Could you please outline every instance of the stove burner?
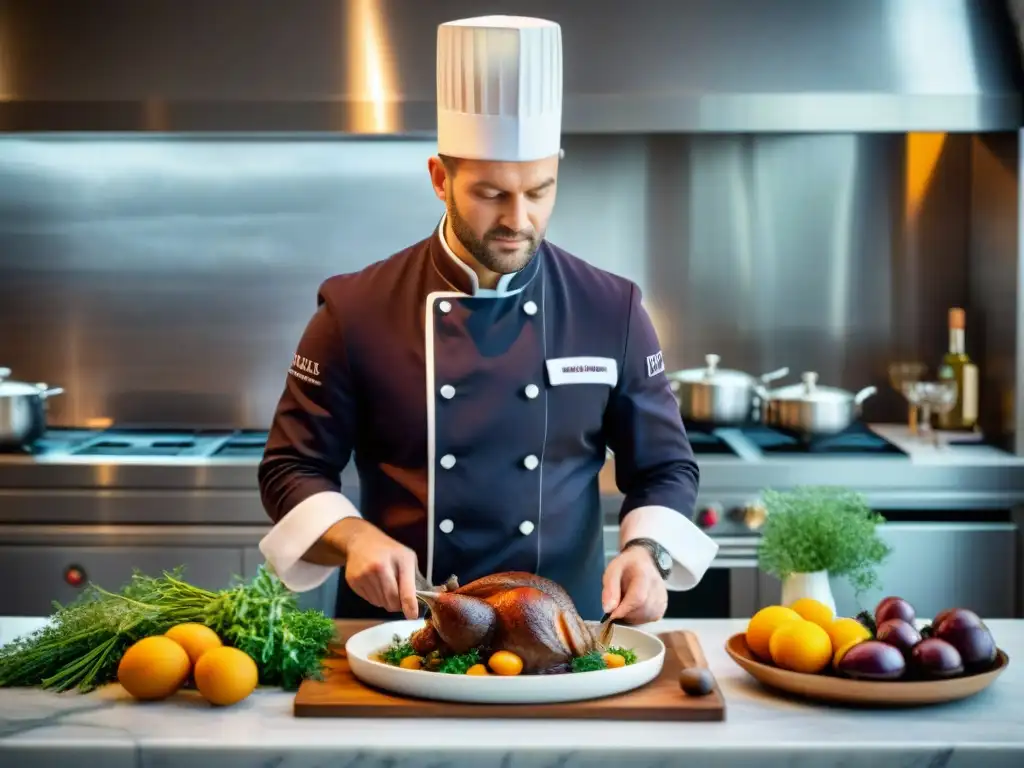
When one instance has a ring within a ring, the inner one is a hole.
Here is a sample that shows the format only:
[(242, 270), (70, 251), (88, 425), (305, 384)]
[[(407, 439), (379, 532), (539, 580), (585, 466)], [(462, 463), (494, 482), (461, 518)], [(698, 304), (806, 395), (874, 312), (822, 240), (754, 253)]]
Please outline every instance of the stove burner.
[(269, 433), (261, 431), (242, 431), (219, 448), (213, 455), (219, 457), (256, 457), (263, 455)]
[(0, 451), (0, 455), (11, 456), (15, 456), (20, 455), (27, 456), (44, 453), (46, 451), (37, 443), (32, 445), (18, 445), (4, 446)]
[(201, 440), (231, 434), (225, 431), (179, 428), (156, 428), (137, 426), (108, 428), (98, 435), (96, 440), (73, 452), (77, 456), (126, 456), (131, 457), (154, 456), (176, 456), (189, 453), (194, 453)]
[(100, 440), (76, 452), (76, 455), (90, 455), (113, 456), (119, 455), (138, 456), (168, 456), (179, 455), (182, 451), (195, 447), (195, 442), (191, 440), (157, 440), (146, 443), (124, 440)]
[(779, 454), (854, 455), (907, 455), (900, 448), (861, 424), (855, 423), (842, 432), (836, 434), (808, 439), (781, 430), (763, 426), (744, 428), (741, 433), (766, 455)]
[(97, 430), (75, 427), (63, 427), (56, 426), (48, 428), (46, 432), (31, 445), (13, 446), (0, 451), (0, 455), (21, 455), (25, 456), (44, 455), (54, 452), (65, 451), (86, 443), (100, 434)]
[(689, 427), (687, 427), (687, 436), (691, 445), (694, 454), (703, 455), (726, 455), (737, 456), (736, 452), (720, 437), (714, 434)]

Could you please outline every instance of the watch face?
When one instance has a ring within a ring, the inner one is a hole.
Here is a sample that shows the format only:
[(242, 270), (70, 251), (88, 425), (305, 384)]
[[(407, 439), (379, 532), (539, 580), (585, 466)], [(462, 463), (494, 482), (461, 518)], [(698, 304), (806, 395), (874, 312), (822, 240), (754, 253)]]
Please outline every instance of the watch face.
[(658, 558), (658, 564), (662, 570), (669, 571), (671, 568), (672, 561), (670, 555), (666, 552), (660, 552)]

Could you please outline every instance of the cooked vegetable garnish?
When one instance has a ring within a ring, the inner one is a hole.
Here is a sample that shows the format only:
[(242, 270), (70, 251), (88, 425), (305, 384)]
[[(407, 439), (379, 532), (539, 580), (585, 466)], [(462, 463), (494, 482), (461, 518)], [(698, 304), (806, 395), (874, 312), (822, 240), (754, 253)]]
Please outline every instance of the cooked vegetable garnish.
[(596, 671), (618, 666), (624, 666), (636, 663), (637, 659), (635, 652), (631, 650), (619, 647), (611, 647), (604, 653), (596, 650), (572, 660), (572, 672), (583, 672)]
[(480, 662), (480, 655), (477, 649), (473, 649), (467, 653), (448, 657), (443, 660), (437, 670), (439, 672), (445, 674), (465, 674), (472, 667)]
[(506, 651), (501, 650), (493, 654), (488, 661), (489, 668), (496, 674), (504, 676), (517, 676), (522, 672), (524, 664), (521, 658), (516, 654)]
[(637, 657), (634, 651), (620, 647), (610, 647), (607, 652), (622, 657), (625, 661), (626, 666), (636, 663)]
[(625, 659), (620, 655), (612, 653), (605, 653), (602, 658), (608, 668), (617, 668), (625, 666)]
[[(445, 656), (437, 649), (422, 656), (416, 651), (410, 638), (404, 639), (395, 634), (390, 645), (376, 655), (378, 660), (389, 665), (410, 669), (420, 669), (448, 674), (516, 676), (523, 672), (523, 661), (518, 655), (504, 650), (491, 651), (483, 648), (475, 648), (466, 653)], [(582, 656), (574, 658), (571, 663), (551, 673), (594, 671), (624, 666), (637, 663), (637, 656), (632, 650), (620, 647), (612, 647), (606, 651), (594, 650)]]
[(602, 670), (607, 666), (601, 652), (595, 650), (585, 655), (574, 658), (571, 663), (573, 672), (585, 672)]
[(391, 645), (380, 653), (381, 660), (390, 665), (398, 666), (404, 658), (417, 655), (417, 653), (408, 640), (402, 640), (398, 635), (394, 635), (393, 640)]

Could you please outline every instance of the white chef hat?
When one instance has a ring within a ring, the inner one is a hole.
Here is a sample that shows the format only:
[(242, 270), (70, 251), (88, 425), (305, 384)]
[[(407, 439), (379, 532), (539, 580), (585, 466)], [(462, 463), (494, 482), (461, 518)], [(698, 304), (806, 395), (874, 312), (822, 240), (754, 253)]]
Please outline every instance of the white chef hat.
[(438, 153), (459, 158), (501, 161), (529, 161), (561, 154), (562, 60), (560, 27), (557, 23), (537, 18), (509, 16), (486, 16), (446, 22), (438, 27), (437, 56)]

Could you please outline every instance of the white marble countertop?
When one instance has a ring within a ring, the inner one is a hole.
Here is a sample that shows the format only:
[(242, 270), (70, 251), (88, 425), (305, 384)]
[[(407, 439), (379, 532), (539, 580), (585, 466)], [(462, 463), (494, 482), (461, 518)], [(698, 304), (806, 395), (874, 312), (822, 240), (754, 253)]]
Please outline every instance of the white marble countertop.
[[(444, 720), (440, 721), (294, 718), (291, 694), (262, 689), (234, 708), (214, 709), (189, 693), (153, 705), (134, 702), (115, 684), (87, 696), (71, 693), (59, 695), (35, 690), (0, 690), (0, 766), (54, 766), (140, 768), (283, 766), (289, 768), (322, 766), (415, 768), (535, 768), (713, 766), (872, 766), (972, 766), (1024, 766), (1024, 621), (995, 620), (988, 623), (999, 644), (1011, 657), (1011, 664), (993, 686), (972, 699), (936, 707), (884, 711), (847, 709), (784, 698), (762, 689), (726, 655), (723, 646), (728, 635), (744, 629), (745, 621), (664, 621), (647, 628), (656, 632), (684, 628), (696, 631), (726, 699), (725, 723), (644, 723), (577, 721)], [(36, 627), (38, 620), (0, 618), (0, 644)]]

